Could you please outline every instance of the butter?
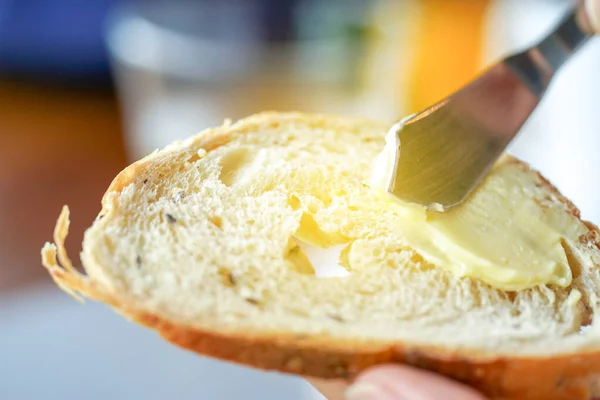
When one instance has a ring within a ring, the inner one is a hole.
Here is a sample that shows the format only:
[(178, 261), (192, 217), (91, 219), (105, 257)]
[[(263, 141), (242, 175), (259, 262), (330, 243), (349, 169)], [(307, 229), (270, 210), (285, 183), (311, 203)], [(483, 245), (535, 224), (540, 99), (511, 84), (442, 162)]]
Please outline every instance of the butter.
[(426, 208), (417, 204), (410, 204), (402, 201), (389, 193), (388, 192), (388, 183), (392, 181), (391, 179), (397, 164), (397, 153), (396, 148), (400, 145), (397, 131), (402, 128), (403, 122), (401, 121), (386, 134), (385, 143), (386, 143), (382, 152), (378, 154), (373, 163), (368, 182), (369, 186), (375, 190), (377, 195), (384, 200), (398, 204), (397, 212), (401, 214), (405, 218), (411, 220), (426, 220)]
[(397, 136), (394, 132), (386, 137), (386, 146), (373, 165), (369, 185), (399, 215), (394, 226), (409, 245), (429, 261), (458, 275), (479, 279), (499, 289), (514, 291), (526, 289), (542, 284), (553, 284), (564, 287), (571, 283), (572, 273), (561, 241), (575, 241), (585, 230), (585, 226), (559, 207), (541, 207), (533, 196), (537, 189), (536, 175), (524, 173), (506, 157), (500, 160), (488, 176), (463, 204), (443, 212), (435, 212), (418, 205), (404, 203), (387, 193), (386, 185), (396, 163), (393, 157), (396, 152), (393, 146), (397, 146)]
[(369, 179), (369, 185), (374, 188), (379, 190), (388, 196), (392, 196), (387, 193), (388, 189), (388, 184), (391, 180), (397, 163), (396, 156), (396, 150), (399, 145), (399, 138), (396, 130), (401, 128), (401, 124), (389, 130), (385, 138), (385, 145), (383, 151), (377, 155), (372, 165), (371, 173)]

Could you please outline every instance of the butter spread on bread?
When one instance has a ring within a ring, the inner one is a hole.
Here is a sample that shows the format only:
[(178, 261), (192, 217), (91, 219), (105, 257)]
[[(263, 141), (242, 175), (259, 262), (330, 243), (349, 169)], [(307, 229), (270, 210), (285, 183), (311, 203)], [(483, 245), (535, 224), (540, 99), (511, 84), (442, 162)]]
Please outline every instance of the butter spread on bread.
[(417, 250), (433, 264), (451, 271), (460, 276), (467, 276), (482, 280), (497, 288), (514, 291), (533, 287), (542, 284), (552, 284), (565, 287), (571, 283), (572, 274), (564, 247), (566, 242), (571, 246), (588, 228), (578, 223), (575, 216), (567, 214), (560, 208), (553, 207), (552, 194), (544, 194), (541, 199), (533, 194), (544, 190), (542, 181), (534, 175), (523, 174), (509, 157), (503, 157), (479, 186), (461, 205), (445, 211), (432, 211), (416, 204), (408, 204), (387, 193), (386, 186), (395, 165), (396, 130), (391, 130), (386, 137), (386, 144), (373, 163), (369, 185), (380, 193), (380, 197), (389, 202), (390, 206), (398, 211), (398, 229), (409, 245)]

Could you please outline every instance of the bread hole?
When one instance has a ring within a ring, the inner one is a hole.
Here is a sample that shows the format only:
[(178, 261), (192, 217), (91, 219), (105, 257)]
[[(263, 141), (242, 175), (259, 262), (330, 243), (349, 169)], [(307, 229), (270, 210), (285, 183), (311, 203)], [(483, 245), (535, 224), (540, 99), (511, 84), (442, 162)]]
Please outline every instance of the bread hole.
[(297, 242), (292, 238), (289, 239), (287, 252), (284, 257), (284, 258), (292, 264), (293, 270), (297, 272), (297, 273), (313, 275), (316, 274), (311, 263), (307, 256)]
[(348, 271), (352, 270), (351, 269), (350, 254), (352, 250), (354, 243), (354, 242), (346, 246), (341, 249), (340, 252), (338, 259), (338, 264), (343, 267)]
[(586, 226), (588, 227), (589, 231), (583, 234), (579, 238), (579, 242), (584, 245), (588, 247), (593, 248), (600, 249), (600, 233), (595, 226), (595, 225), (589, 222), (583, 221)]
[(287, 202), (290, 207), (294, 210), (299, 210), (302, 206), (300, 199), (295, 195), (293, 195), (289, 197)]
[(590, 319), (589, 323), (581, 325), (578, 333), (583, 334), (588, 333), (586, 332), (590, 331), (592, 323), (591, 324), (591, 320)]
[(186, 161), (189, 163), (194, 163), (201, 159), (202, 158), (207, 154), (206, 150), (202, 148), (201, 148), (198, 150), (189, 157), (188, 158)]
[(218, 269), (218, 274), (221, 276), (223, 284), (228, 287), (235, 287), (237, 284), (238, 280), (236, 276), (233, 272), (226, 268), (222, 267)]
[(259, 306), (260, 304), (259, 300), (258, 300), (254, 298), (245, 298), (244, 300), (250, 304), (255, 306)]
[(401, 269), (405, 270), (409, 268), (413, 270), (423, 271), (438, 270), (440, 269), (432, 264), (428, 262), (417, 252), (414, 249), (404, 248), (395, 251), (395, 253), (400, 253), (398, 254), (406, 253), (406, 257), (398, 257), (402, 261), (398, 262), (392, 259), (388, 259), (386, 262), (387, 266), (392, 269)]
[(322, 208), (322, 204), (319, 203), (321, 202), (310, 202), (308, 205), (307, 209), (309, 213), (313, 214), (317, 214)]
[(109, 212), (105, 209), (102, 209), (99, 213), (96, 218), (96, 220), (102, 220), (108, 213)]
[(318, 144), (322, 147), (327, 150), (328, 153), (339, 154), (345, 153), (342, 147), (343, 146), (336, 145), (333, 143), (328, 142), (330, 141), (325, 141)]
[[(305, 209), (307, 213), (316, 214), (325, 207), (331, 206), (331, 196), (324, 195), (322, 196), (304, 195), (302, 199), (296, 195), (291, 195), (288, 201), (288, 205), (294, 210)], [(324, 197), (325, 201), (322, 199)]]
[(315, 217), (312, 213), (304, 212), (300, 219), (299, 227), (293, 236), (305, 242), (313, 243), (323, 248), (327, 248), (335, 245), (344, 244), (350, 240), (339, 231), (326, 231), (321, 228)]
[(583, 303), (584, 309), (579, 326), (579, 333), (583, 333), (587, 332), (591, 328), (593, 321), (593, 311), (589, 305), (584, 301)]
[(296, 238), (295, 240), (301, 252), (310, 264), (314, 274), (318, 278), (332, 278), (349, 276), (350, 272), (340, 261), (342, 252), (345, 246), (341, 245), (332, 246), (327, 248), (322, 248), (312, 244), (308, 243)]
[(276, 184), (272, 182), (266, 182), (265, 184), (264, 182), (261, 190), (264, 192), (267, 192), (275, 190)]
[(576, 301), (579, 311), (578, 315), (579, 317), (577, 333), (583, 333), (587, 331), (591, 326), (593, 322), (594, 315), (594, 311), (591, 303), (589, 294), (584, 288), (580, 289), (573, 289), (566, 300), (569, 301), (569, 298), (575, 300), (571, 300), (572, 302)]
[(115, 249), (114, 243), (112, 241), (109, 237), (105, 236), (104, 235), (104, 239), (105, 245), (107, 249), (110, 253), (114, 253)]
[(200, 157), (195, 153), (187, 159), (187, 163), (194, 163), (199, 160), (200, 160)]
[(319, 197), (318, 196), (319, 200), (323, 203), (323, 206), (327, 208), (331, 206), (333, 202), (333, 198), (331, 195), (327, 194), (326, 194)]
[(142, 235), (138, 238), (137, 245), (139, 249), (143, 249), (146, 243), (146, 240), (144, 236)]
[(217, 216), (213, 216), (209, 218), (209, 220), (210, 222), (219, 229), (222, 229), (222, 226), (223, 222), (221, 217)]
[(239, 148), (231, 150), (222, 157), (219, 163), (221, 167), (219, 178), (222, 183), (229, 187), (236, 183), (241, 176), (245, 165), (251, 161), (250, 152), (245, 148)]
[(517, 292), (512, 291), (508, 291), (503, 293), (505, 294), (505, 295), (508, 300), (512, 303), (514, 303), (517, 296)]
[(328, 312), (327, 317), (335, 321), (340, 323), (344, 323), (345, 321), (340, 315), (331, 313), (329, 313)]
[(284, 137), (278, 136), (273, 139), (272, 140), (272, 145), (277, 146), (282, 146), (290, 143), (289, 139)]
[(437, 267), (431, 263), (426, 261), (421, 255), (415, 251), (411, 251), (411, 255), (409, 259), (409, 265), (415, 265), (418, 270), (423, 271), (427, 271), (437, 269), (439, 268)]
[(302, 209), (305, 209), (307, 213), (311, 214), (315, 214), (319, 212), (323, 207), (323, 202), (319, 199), (315, 197), (308, 195), (304, 196), (302, 200), (297, 195), (291, 195), (288, 200), (288, 204), (294, 211)]
[(510, 309), (510, 316), (515, 318), (520, 316), (522, 314), (522, 310), (518, 307), (516, 306), (512, 306), (514, 307)]
[[(549, 194), (545, 194), (542, 198), (534, 197), (533, 200), (541, 209), (547, 209), (553, 206), (555, 199), (552, 198)], [(536, 186), (540, 187), (539, 185)]]
[(286, 311), (297, 316), (299, 316), (305, 318), (311, 316), (305, 311), (297, 308), (291, 307), (286, 307)]
[[(320, 278), (348, 276), (349, 272), (344, 266), (340, 265), (340, 256), (344, 244), (348, 243), (349, 239), (339, 232), (332, 232), (324, 231), (319, 225), (312, 213), (304, 212), (300, 218), (298, 229), (290, 239), (288, 243), (286, 257), (298, 272), (313, 274)], [(288, 201), (292, 208), (300, 207), (300, 200), (295, 196), (291, 196)]]
[(372, 288), (361, 288), (357, 289), (357, 293), (358, 293), (365, 296), (370, 296), (375, 294), (381, 291), (380, 289)]
[(228, 312), (223, 312), (221, 315), (224, 320), (230, 322), (236, 322), (240, 320), (246, 319), (248, 317), (248, 313), (247, 312), (239, 311), (226, 311)]
[(568, 243), (567, 241), (561, 238), (560, 243), (565, 253), (566, 258), (572, 273), (572, 279), (576, 279), (580, 277), (582, 272), (582, 266), (580, 260), (576, 256), (572, 247)]
[(584, 289), (573, 288), (568, 292), (567, 296), (557, 303), (556, 311), (559, 317), (558, 322), (565, 325), (566, 329), (563, 334), (579, 334), (586, 333), (591, 327), (594, 315), (592, 307), (590, 303), (589, 295)]

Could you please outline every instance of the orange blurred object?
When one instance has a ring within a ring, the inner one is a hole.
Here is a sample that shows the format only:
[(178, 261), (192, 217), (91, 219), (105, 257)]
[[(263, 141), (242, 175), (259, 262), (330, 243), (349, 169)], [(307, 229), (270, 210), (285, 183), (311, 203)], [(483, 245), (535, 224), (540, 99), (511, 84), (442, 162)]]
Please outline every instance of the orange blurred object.
[(420, 11), (415, 13), (417, 20), (414, 34), (411, 40), (412, 60), (408, 69), (406, 93), (407, 109), (410, 113), (424, 109), (455, 91), (472, 79), (482, 68), (483, 34), (485, 22), (485, 14), (491, 0), (421, 0), (418, 5)]
[(20, 289), (26, 284), (40, 280), (51, 284), (51, 280), (41, 264), (40, 250), (45, 241), (52, 240), (53, 227), (63, 204), (70, 204), (74, 216), (72, 240), (68, 243), (69, 251), (76, 255), (81, 249), (81, 240), (84, 230), (93, 220), (100, 209), (100, 199), (116, 173), (126, 166), (125, 151), (122, 141), (120, 116), (113, 93), (69, 89), (62, 86), (9, 81), (0, 79), (0, 140), (2, 153), (0, 164), (0, 294), (10, 290)]

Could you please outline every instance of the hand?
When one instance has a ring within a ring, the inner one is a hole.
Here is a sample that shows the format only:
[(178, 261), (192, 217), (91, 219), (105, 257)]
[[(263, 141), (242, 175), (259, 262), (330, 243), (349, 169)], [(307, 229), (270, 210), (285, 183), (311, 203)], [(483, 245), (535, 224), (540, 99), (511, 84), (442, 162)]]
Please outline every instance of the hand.
[(312, 379), (307, 379), (314, 386), (329, 400), (441, 400), (488, 400), (486, 398), (469, 387), (436, 374), (402, 365), (384, 365), (371, 368), (363, 373), (349, 386), (343, 381), (324, 381)]
[(580, 19), (585, 29), (593, 33), (600, 34), (600, 0), (583, 0), (584, 7), (581, 8), (583, 12), (581, 13), (581, 17)]

